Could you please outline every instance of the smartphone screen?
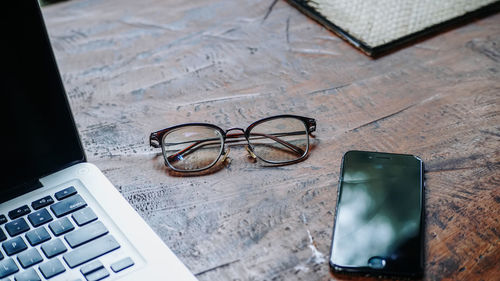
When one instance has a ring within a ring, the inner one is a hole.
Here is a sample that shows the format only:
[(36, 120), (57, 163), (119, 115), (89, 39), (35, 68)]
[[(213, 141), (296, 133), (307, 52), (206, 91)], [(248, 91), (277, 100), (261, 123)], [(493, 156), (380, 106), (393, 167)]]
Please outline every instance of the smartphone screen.
[(372, 273), (378, 275), (420, 276), (423, 270), (423, 163), (419, 158), (409, 155), (356, 151), (350, 151), (345, 154), (343, 158), (332, 244), (330, 263), (335, 271), (366, 273)]

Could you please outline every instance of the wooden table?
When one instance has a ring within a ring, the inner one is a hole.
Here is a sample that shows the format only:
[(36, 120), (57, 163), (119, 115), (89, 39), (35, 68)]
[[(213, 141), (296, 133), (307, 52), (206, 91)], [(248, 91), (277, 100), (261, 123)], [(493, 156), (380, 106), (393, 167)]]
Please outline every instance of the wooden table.
[[(120, 0), (75, 0), (42, 8), (64, 82), (89, 161), (97, 164), (141, 215), (200, 280), (339, 280), (352, 278), (330, 274), (328, 263), (340, 161), (343, 153), (352, 149), (415, 154), (426, 162), (428, 183), (425, 193), (426, 223), (425, 280), (499, 280), (500, 261), (500, 14), (494, 15), (448, 31), (376, 60), (369, 58), (300, 13), (284, 1)], [(176, 124), (188, 122), (209, 122), (225, 128), (244, 127), (261, 118), (285, 112), (317, 118), (317, 133), (309, 159), (298, 164), (272, 168), (250, 161), (243, 146), (231, 147), (232, 163), (215, 173), (196, 177), (177, 177), (168, 171), (158, 150), (149, 147), (149, 132)]]

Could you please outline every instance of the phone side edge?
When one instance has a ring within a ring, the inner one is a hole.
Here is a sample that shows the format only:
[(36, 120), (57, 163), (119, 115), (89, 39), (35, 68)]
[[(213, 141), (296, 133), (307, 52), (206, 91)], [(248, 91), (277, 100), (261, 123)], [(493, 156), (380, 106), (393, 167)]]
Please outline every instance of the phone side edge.
[(426, 184), (425, 173), (425, 168), (424, 161), (420, 157), (413, 155), (413, 156), (420, 161), (420, 174), (421, 182), (420, 187), (421, 191), (420, 193), (421, 197), (420, 201), (421, 205), (420, 234), (420, 257), (419, 272), (416, 272), (415, 277), (419, 278), (423, 277), (425, 268), (425, 253), (426, 247), (425, 238), (426, 234), (425, 219), (426, 215), (425, 202)]
[(343, 272), (342, 267), (339, 266), (334, 263), (333, 258), (333, 241), (335, 233), (335, 229), (337, 220), (338, 209), (340, 197), (341, 188), (341, 184), (343, 177), (343, 173), (345, 161), (346, 157), (351, 153), (356, 152), (356, 150), (349, 150), (343, 154), (341, 161), (340, 170), (337, 186), (337, 196), (333, 219), (334, 220), (332, 230), (331, 243), (330, 248), (329, 263), (330, 269), (331, 269), (335, 272), (339, 273)]

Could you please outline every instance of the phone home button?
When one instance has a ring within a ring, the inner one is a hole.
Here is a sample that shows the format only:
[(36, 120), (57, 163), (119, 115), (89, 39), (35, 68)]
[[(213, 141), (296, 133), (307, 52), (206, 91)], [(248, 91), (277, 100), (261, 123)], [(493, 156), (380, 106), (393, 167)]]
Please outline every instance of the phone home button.
[(371, 257), (368, 261), (368, 265), (370, 268), (377, 269), (381, 269), (385, 267), (386, 265), (386, 259), (382, 258), (383, 257), (373, 256), (375, 257)]

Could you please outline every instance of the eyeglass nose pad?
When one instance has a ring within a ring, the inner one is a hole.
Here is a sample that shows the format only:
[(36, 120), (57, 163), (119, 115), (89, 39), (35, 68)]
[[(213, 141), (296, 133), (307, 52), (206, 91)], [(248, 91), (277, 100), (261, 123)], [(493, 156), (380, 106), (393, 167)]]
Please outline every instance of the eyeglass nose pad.
[(228, 146), (227, 149), (224, 153), (222, 160), (222, 164), (223, 163), (227, 160), (229, 163), (230, 159), (229, 157), (228, 159), (228, 157), (230, 150), (230, 149)]
[(254, 159), (252, 160), (256, 160), (257, 157), (256, 156), (249, 146), (248, 145), (244, 147), (246, 148), (246, 149), (249, 154), (249, 156), (247, 157)]

